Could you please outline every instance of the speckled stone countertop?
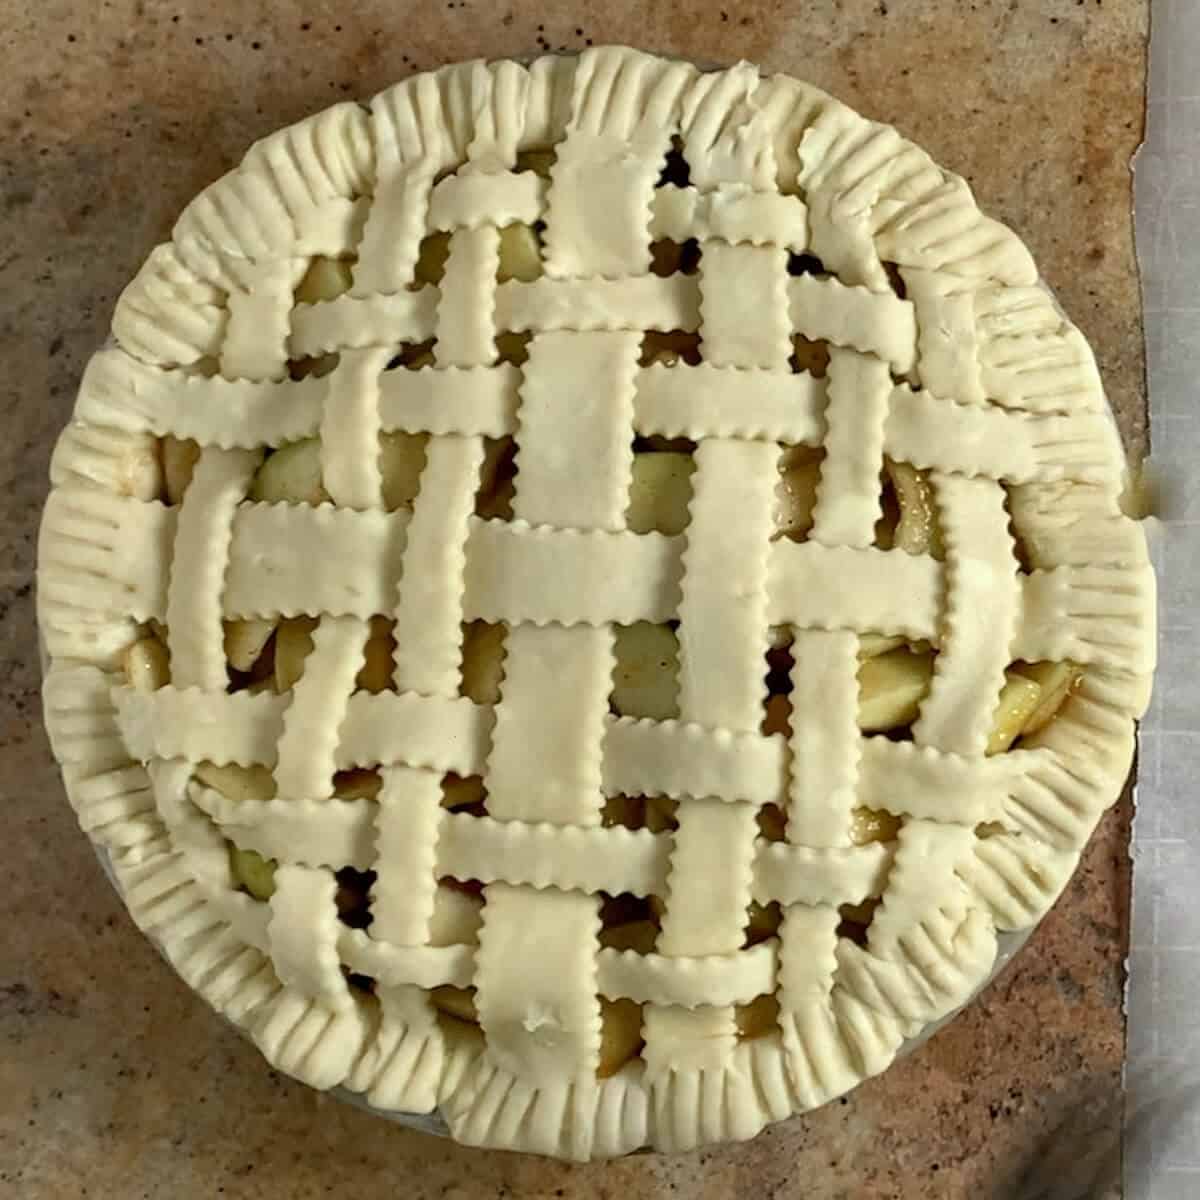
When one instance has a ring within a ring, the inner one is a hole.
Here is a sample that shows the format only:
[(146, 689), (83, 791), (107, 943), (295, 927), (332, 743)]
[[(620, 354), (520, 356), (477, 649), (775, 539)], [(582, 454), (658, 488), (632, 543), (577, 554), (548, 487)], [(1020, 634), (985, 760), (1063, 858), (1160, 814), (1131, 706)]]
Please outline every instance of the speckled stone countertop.
[[(773, 0), (690, 2), (476, 0), (242, 3), (237, 0), (1, 0), (0, 311), (4, 435), (0, 443), (0, 909), (0, 1197), (211, 1197), (300, 1200), (325, 1194), (459, 1200), (539, 1197), (715, 1200), (744, 1194), (779, 1200), (1017, 1200), (1023, 1175), (1057, 1137), (1075, 1163), (1090, 1148), (1114, 1150), (1119, 1136), (1123, 958), (1128, 939), (1128, 801), (1104, 820), (1066, 894), (1015, 963), (973, 1007), (918, 1052), (839, 1103), (772, 1129), (751, 1143), (672, 1159), (651, 1156), (580, 1168), (513, 1154), (472, 1152), (375, 1119), (278, 1076), (172, 974), (129, 922), (73, 821), (41, 730), (32, 596), (36, 532), (53, 438), (67, 417), (83, 361), (103, 338), (116, 295), (188, 198), (238, 159), (251, 140), (344, 96), (366, 97), (406, 74), (450, 60), (624, 41), (706, 62), (747, 58), (820, 84), (868, 115), (888, 120), (972, 183), (984, 207), (1026, 237), (1051, 286), (1094, 344), (1128, 445), (1138, 453), (1146, 441), (1139, 297), (1132, 254), (1128, 163), (1141, 138), (1148, 0)], [(1114, 1200), (1119, 1185), (1103, 1181), (1079, 1195)]]

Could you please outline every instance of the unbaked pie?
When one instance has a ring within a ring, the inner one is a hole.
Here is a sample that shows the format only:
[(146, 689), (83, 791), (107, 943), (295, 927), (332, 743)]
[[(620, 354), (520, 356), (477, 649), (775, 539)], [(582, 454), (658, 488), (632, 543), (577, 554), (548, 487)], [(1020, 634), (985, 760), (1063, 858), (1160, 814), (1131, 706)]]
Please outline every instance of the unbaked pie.
[(887, 1066), (906, 1039), (962, 1004), (990, 974), (1000, 932), (1030, 927), (1063, 888), (1097, 819), (1122, 787), (1152, 670), (1153, 582), (1141, 529), (1120, 510), (1124, 459), (1087, 343), (1054, 306), (1020, 240), (978, 211), (967, 186), (899, 137), (804, 84), (743, 65), (714, 73), (617, 47), (567, 57), (456, 66), (405, 80), (364, 107), (344, 103), (265, 140), (193, 202), (123, 295), (55, 453), (39, 558), (47, 724), (81, 825), (107, 853), (130, 911), (187, 980), (283, 1070), (318, 1087), (346, 1086), (383, 1111), (440, 1112), (457, 1139), (581, 1159), (739, 1138), (834, 1097)]

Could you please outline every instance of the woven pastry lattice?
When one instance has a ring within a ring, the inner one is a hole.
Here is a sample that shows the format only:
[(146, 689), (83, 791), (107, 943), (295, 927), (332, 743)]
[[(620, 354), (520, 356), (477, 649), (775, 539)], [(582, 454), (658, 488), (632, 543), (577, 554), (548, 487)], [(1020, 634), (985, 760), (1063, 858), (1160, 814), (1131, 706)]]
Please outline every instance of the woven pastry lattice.
[[(254, 146), (240, 167), (199, 196), (120, 300), (112, 346), (94, 356), (57, 454), (40, 558), (48, 723), (81, 823), (110, 852), (130, 910), (194, 987), (251, 1033), (272, 1062), (320, 1087), (344, 1082), (384, 1108), (443, 1112), (457, 1138), (582, 1158), (752, 1135), (767, 1122), (821, 1103), (889, 1063), (903, 1039), (963, 1002), (992, 966), (998, 931), (1031, 925), (1061, 891), (1100, 812), (1120, 791), (1151, 670), (1152, 583), (1140, 530), (1119, 512), (1122, 455), (1087, 345), (1050, 302), (1020, 241), (978, 212), (967, 188), (887, 127), (869, 123), (810, 87), (743, 66), (714, 74), (623, 49), (569, 59), (459, 66), (407, 80), (363, 107), (345, 103)], [(937, 648), (936, 666), (909, 741), (864, 736), (856, 722), (858, 634), (893, 634)], [(678, 621), (678, 720), (640, 720), (610, 712), (615, 626)], [(284, 694), (227, 691), (223, 621), (302, 614), (318, 618), (303, 676)], [(1053, 725), (1009, 754), (984, 755), (1006, 668), (1015, 659), (1081, 663), (1085, 679)], [(635, 435), (695, 443), (689, 521), (677, 536), (626, 528)], [(940, 558), (874, 546), (884, 456), (928, 471), (945, 544)], [(246, 498), (266, 450), (319, 435), (326, 504), (257, 503)], [(824, 449), (808, 539), (773, 538), (778, 457), (794, 445)], [(176, 506), (130, 494), (129, 463), (164, 434), (203, 446), (190, 487)], [(500, 701), (481, 706), (461, 693), (462, 625), (500, 621), (508, 627)], [(600, 894), (659, 897), (662, 927), (652, 954), (601, 946)], [(793, 630), (791, 736), (761, 733), (768, 629)], [(601, 997), (642, 1004), (642, 1052), (610, 1078), (598, 1078)], [(379, 434), (429, 434), (412, 506), (384, 505)], [(432, 934), (439, 877), (483, 883), (482, 921), (470, 940), (442, 944)], [(130, 688), (116, 666), (145, 621), (165, 625), (172, 681), (152, 692)], [(488, 437), (517, 444), (512, 520), (473, 514)], [(679, 826), (663, 833), (602, 824), (606, 795), (674, 797)], [(544, 225), (540, 277), (497, 282), (502, 227)], [(354, 685), (373, 616), (396, 622), (391, 689), (372, 694)], [(268, 768), (275, 796), (234, 800), (193, 777), (198, 762)], [(231, 880), (226, 840), (279, 862), (269, 902), (251, 898)], [(329, 301), (297, 304), (295, 290), (317, 255), (352, 263), (349, 291)], [(374, 871), (368, 929), (337, 920), (335, 869)], [(641, 365), (642, 337), (650, 330), (698, 333), (701, 362)], [(903, 818), (896, 840), (853, 845), (849, 830), (857, 806)], [(479, 1027), (440, 1021), (429, 991), (473, 986)], [(774, 1032), (740, 1040), (733, 1009), (771, 993), (779, 1004)], [(486, 815), (445, 810), (445, 774), (483, 777)], [(880, 898), (865, 946), (838, 936), (838, 906)], [(698, 242), (695, 272), (652, 272), (651, 242)], [(437, 286), (413, 280), (422, 240), (447, 233), (449, 252)], [(789, 365), (796, 334), (831, 346), (824, 378)], [(334, 772), (378, 767), (377, 796), (334, 797)], [(745, 946), (747, 905), (781, 906), (777, 936)], [(433, 341), (431, 366), (389, 370), (398, 347)], [(770, 803), (787, 815), (784, 841), (765, 840), (756, 817)], [(500, 361), (496, 336), (529, 333), (526, 362)], [(691, 172), (685, 185), (660, 183), (675, 138)], [(517, 169), (519, 152), (553, 147), (549, 173)], [(295, 380), (288, 364), (329, 354), (336, 367)], [(799, 255), (819, 258), (822, 271), (794, 273)], [(347, 974), (375, 980), (365, 996)]]

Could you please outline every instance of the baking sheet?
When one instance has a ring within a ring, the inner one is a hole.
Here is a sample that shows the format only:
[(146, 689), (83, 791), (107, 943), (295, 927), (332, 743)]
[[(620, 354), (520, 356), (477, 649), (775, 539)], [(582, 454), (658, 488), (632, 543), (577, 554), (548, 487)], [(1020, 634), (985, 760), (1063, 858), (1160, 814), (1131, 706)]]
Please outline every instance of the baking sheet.
[(1200, 324), (1200, 4), (1194, 0), (1154, 0), (1146, 142), (1136, 161), (1135, 186), (1137, 243), (1144, 293), (1153, 477), (1160, 487), (1152, 546), (1159, 582), (1160, 664), (1154, 698), (1142, 727), (1133, 851), (1133, 909), (1129, 967), (1124, 1166), (1126, 1200), (1196, 1200), (1200, 1195), (1200, 772)]

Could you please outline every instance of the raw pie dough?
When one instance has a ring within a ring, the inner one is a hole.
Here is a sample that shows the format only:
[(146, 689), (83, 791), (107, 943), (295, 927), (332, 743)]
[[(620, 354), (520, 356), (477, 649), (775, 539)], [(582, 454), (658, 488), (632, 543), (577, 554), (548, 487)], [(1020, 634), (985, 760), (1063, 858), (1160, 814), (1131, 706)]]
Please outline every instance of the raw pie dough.
[(188, 981), (285, 1071), (320, 1088), (343, 1084), (382, 1109), (441, 1113), (458, 1140), (582, 1159), (754, 1136), (767, 1123), (824, 1103), (887, 1066), (904, 1040), (961, 1004), (990, 973), (999, 932), (1029, 927), (1049, 908), (1126, 774), (1152, 671), (1153, 582), (1141, 529), (1119, 509), (1124, 460), (1088, 346), (1043, 291), (1028, 251), (922, 152), (807, 85), (744, 65), (716, 73), (616, 47), (567, 58), (460, 65), (405, 80), (364, 107), (344, 103), (254, 145), (240, 167), (199, 195), (119, 300), (111, 345), (93, 357), (55, 456), (39, 554), (47, 723), (80, 824), (108, 852), (130, 911)]

